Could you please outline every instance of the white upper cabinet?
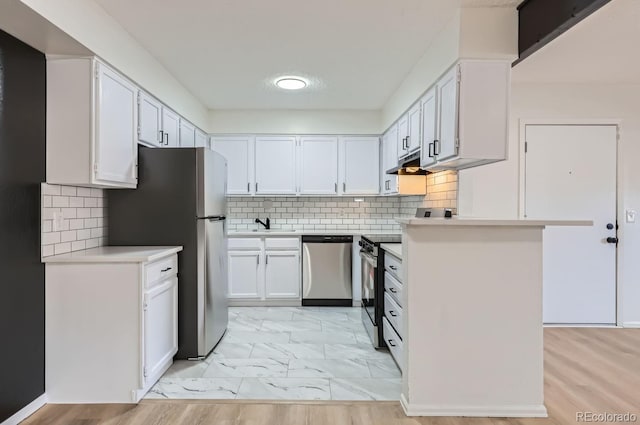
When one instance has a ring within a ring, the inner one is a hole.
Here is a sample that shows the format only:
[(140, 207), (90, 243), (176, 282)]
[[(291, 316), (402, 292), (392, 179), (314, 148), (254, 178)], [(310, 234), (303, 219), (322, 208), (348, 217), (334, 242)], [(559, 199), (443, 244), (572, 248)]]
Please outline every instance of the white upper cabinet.
[(274, 195), (278, 194), (287, 195), (294, 195), (297, 193), (296, 178), (296, 138), (292, 136), (276, 136), (272, 137), (256, 137), (255, 146), (255, 168), (256, 172), (255, 193), (258, 195), (267, 194)]
[(435, 151), (434, 153), (437, 136), (437, 92), (435, 88), (430, 89), (421, 100), (422, 116), (421, 156), (421, 167), (425, 167), (431, 165), (436, 162)]
[(351, 195), (374, 195), (380, 193), (380, 159), (379, 161), (380, 146), (379, 137), (350, 136), (340, 138), (340, 180), (339, 189), (342, 194)]
[(458, 100), (458, 68), (454, 67), (436, 84), (438, 100), (438, 119), (439, 123), (438, 128), (438, 137), (434, 144), (435, 154), (440, 161), (451, 157), (457, 155), (457, 141), (458, 133), (457, 122)]
[(180, 143), (180, 118), (178, 114), (167, 108), (163, 106), (162, 115), (162, 122), (163, 140), (164, 140), (163, 147), (179, 147)]
[(398, 120), (397, 125), (398, 132), (397, 141), (397, 159), (404, 157), (407, 153), (406, 142), (409, 135), (409, 117), (407, 113)]
[(216, 136), (211, 138), (211, 149), (219, 153), (226, 158), (228, 167), (227, 193), (230, 195), (252, 195), (254, 188), (254, 138), (251, 136)]
[[(423, 166), (430, 170), (463, 169), (507, 159), (509, 100), (511, 65), (506, 61), (462, 61), (445, 74), (436, 85), (437, 122), (438, 124), (433, 146), (433, 152), (436, 162), (431, 159)], [(429, 148), (429, 143), (424, 138), (425, 148)]]
[(198, 129), (196, 129), (195, 134), (195, 147), (209, 147), (209, 136), (205, 133), (202, 131)]
[(142, 91), (138, 91), (138, 140), (139, 142), (152, 147), (160, 147), (163, 145), (162, 134), (162, 104), (156, 99)]
[(336, 195), (338, 190), (338, 141), (337, 137), (306, 136), (299, 139), (298, 171), (299, 181), (299, 193), (305, 195), (309, 194), (330, 195)]
[(406, 152), (410, 153), (414, 152), (420, 148), (421, 111), (421, 103), (417, 102), (408, 112), (408, 122), (409, 130), (406, 142)]
[(415, 103), (409, 111), (398, 120), (397, 124), (398, 130), (397, 153), (397, 157), (400, 158), (404, 157), (420, 148), (420, 102)]
[(398, 175), (386, 174), (386, 171), (398, 165), (398, 142), (398, 129), (397, 125), (394, 125), (383, 135), (381, 153), (382, 151), (382, 157), (381, 161), (382, 165), (381, 170), (381, 185), (382, 193), (388, 195), (397, 193), (398, 189)]
[(95, 58), (57, 59), (47, 61), (47, 183), (85, 186), (135, 188), (137, 183), (137, 88), (128, 80)]
[(179, 147), (195, 147), (195, 126), (186, 121), (182, 119), (180, 121), (180, 140)]

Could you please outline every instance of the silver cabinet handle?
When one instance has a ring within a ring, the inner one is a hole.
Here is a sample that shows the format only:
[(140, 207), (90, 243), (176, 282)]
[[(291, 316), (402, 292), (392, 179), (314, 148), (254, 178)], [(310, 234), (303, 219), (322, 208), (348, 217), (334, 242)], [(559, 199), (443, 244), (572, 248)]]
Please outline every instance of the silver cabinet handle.
[(267, 255), (265, 255), (265, 264), (268, 265), (268, 260), (269, 256)]
[(163, 269), (162, 268), (161, 273), (164, 273), (168, 271), (172, 270), (172, 267), (167, 267), (169, 268)]
[(159, 143), (162, 144), (163, 144), (164, 136), (164, 131), (162, 130), (159, 131), (160, 138)]
[(393, 343), (393, 340), (389, 339), (387, 341), (389, 344), (390, 345), (393, 347), (394, 347), (397, 345)]
[(389, 291), (392, 293), (396, 294), (397, 292), (398, 291), (394, 288), (389, 288)]
[(408, 136), (407, 135), (406, 140), (407, 149), (409, 149), (410, 143), (409, 144), (410, 136)]
[(255, 190), (257, 194), (258, 191), (258, 184), (256, 181), (255, 186)]
[(393, 317), (397, 317), (397, 313), (396, 315), (395, 311), (389, 311), (389, 314)]
[(334, 185), (335, 194), (336, 193), (338, 192), (338, 186), (337, 181)]
[(164, 134), (166, 139), (166, 143), (165, 143), (168, 147), (169, 143), (169, 134), (165, 132)]
[(346, 182), (343, 182), (343, 192), (346, 192)]
[(393, 271), (397, 270), (397, 267), (392, 265), (388, 266), (393, 270), (395, 270)]
[(261, 264), (260, 263), (260, 255), (259, 255), (256, 257), (257, 261), (257, 265)]
[(250, 184), (248, 181), (247, 186), (247, 193), (250, 193)]

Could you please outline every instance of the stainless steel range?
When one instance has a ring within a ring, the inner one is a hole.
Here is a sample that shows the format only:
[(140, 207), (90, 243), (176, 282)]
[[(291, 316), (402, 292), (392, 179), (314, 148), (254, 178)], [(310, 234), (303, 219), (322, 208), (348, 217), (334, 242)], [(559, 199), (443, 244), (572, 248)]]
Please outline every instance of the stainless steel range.
[(360, 252), (361, 263), (362, 307), (362, 317), (363, 323), (373, 343), (376, 348), (382, 348), (386, 346), (382, 335), (382, 318), (384, 314), (384, 289), (383, 285), (384, 273), (384, 256), (378, 255), (380, 243), (401, 243), (401, 234), (373, 234), (371, 235), (363, 235), (359, 243), (361, 247)]

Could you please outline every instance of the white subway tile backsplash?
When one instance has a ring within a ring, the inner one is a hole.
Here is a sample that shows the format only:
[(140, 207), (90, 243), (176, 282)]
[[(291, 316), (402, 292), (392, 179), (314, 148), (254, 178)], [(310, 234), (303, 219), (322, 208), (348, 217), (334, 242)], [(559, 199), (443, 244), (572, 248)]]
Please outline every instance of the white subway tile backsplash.
[[(99, 189), (68, 186), (54, 185), (43, 183), (41, 187), (42, 197), (41, 207), (42, 225), (41, 229), (42, 253), (43, 257), (101, 246), (106, 244), (106, 221), (107, 211), (104, 200), (104, 190)], [(54, 226), (53, 218), (55, 212), (62, 215), (59, 222)]]

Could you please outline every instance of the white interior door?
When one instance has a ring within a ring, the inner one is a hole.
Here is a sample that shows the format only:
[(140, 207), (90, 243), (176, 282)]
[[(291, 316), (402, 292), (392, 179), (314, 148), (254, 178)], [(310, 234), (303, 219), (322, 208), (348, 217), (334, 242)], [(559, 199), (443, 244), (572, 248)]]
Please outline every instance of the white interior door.
[(586, 324), (616, 324), (616, 244), (608, 243), (607, 238), (616, 236), (616, 152), (617, 130), (615, 126), (541, 125), (527, 125), (525, 130), (527, 143), (525, 193), (525, 214), (528, 219), (588, 219), (594, 222), (593, 227), (549, 227), (544, 230), (543, 280), (543, 318), (545, 323)]

